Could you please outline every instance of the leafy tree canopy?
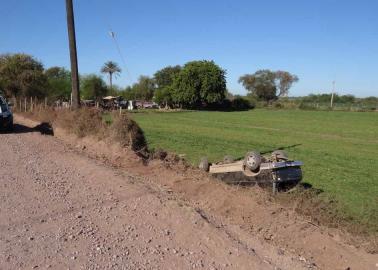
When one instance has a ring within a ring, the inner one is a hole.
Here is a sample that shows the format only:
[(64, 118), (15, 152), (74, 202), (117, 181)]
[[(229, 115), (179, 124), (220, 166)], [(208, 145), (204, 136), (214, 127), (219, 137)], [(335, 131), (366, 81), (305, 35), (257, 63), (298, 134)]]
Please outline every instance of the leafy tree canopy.
[(25, 54), (2, 54), (0, 57), (0, 85), (3, 87), (4, 91), (7, 96), (29, 96), (42, 97), (46, 96), (46, 86), (47, 82), (46, 77), (43, 72), (43, 65), (32, 56)]
[(157, 88), (160, 89), (164, 87), (168, 87), (172, 86), (175, 78), (179, 73), (181, 69), (181, 66), (177, 65), (175, 66), (169, 66), (162, 69), (158, 71), (154, 74), (154, 78)]
[(105, 96), (107, 93), (107, 89), (106, 84), (103, 79), (99, 76), (94, 74), (90, 74), (90, 75), (83, 76), (81, 79), (81, 94), (84, 99), (91, 99), (98, 100)]
[(212, 61), (202, 60), (204, 61), (196, 61), (188, 62), (181, 70), (175, 78), (173, 86), (174, 90), (173, 95), (173, 100), (178, 103), (186, 107), (197, 107), (202, 105), (202, 103), (209, 104), (221, 102), (225, 99), (226, 89), (226, 77), (225, 79), (226, 72), (218, 66)]
[(118, 85), (113, 85), (111, 89), (109, 88), (107, 91), (107, 95), (114, 96), (118, 96), (122, 95), (123, 89)]
[(276, 94), (277, 90), (275, 83), (275, 73), (269, 70), (260, 70), (252, 74), (247, 74), (239, 78), (239, 82), (242, 83), (245, 88), (252, 94), (256, 96), (260, 99), (264, 100), (268, 102), (273, 100), (277, 98)]
[(116, 62), (111, 61), (107, 61), (103, 66), (101, 69), (102, 74), (103, 73), (107, 73), (112, 74), (121, 72), (121, 69)]
[(118, 76), (121, 72), (122, 71), (118, 64), (115, 62), (111, 61), (107, 61), (103, 66), (101, 69), (101, 72), (109, 75), (109, 85), (111, 90), (112, 88), (112, 81), (113, 75), (116, 76)]
[(162, 105), (163, 105), (166, 107), (171, 107), (173, 104), (173, 95), (172, 97), (173, 92), (173, 88), (169, 86), (165, 86), (167, 87), (159, 88), (155, 91), (154, 100), (157, 104)]
[[(258, 98), (258, 99), (270, 102), (280, 97), (284, 97), (288, 95), (288, 92), (293, 83), (298, 82), (298, 77), (289, 73), (285, 71), (278, 71), (274, 72), (270, 70), (259, 70), (252, 74), (247, 74), (240, 77), (239, 81), (250, 93)], [(277, 95), (277, 90), (280, 92)]]
[(136, 99), (136, 95), (132, 87), (131, 86), (127, 86), (124, 91), (121, 92), (121, 95), (127, 100), (134, 100)]
[(153, 96), (154, 96), (154, 92), (156, 88), (155, 81), (151, 78), (147, 76), (141, 76), (139, 77), (138, 82), (133, 85), (132, 88), (132, 93), (135, 97), (131, 99), (138, 99), (148, 101), (152, 100)]
[(162, 69), (158, 71), (154, 74), (154, 80), (157, 88), (154, 95), (154, 101), (159, 104), (167, 107), (173, 105), (173, 85), (176, 78), (181, 70), (181, 66), (177, 65), (175, 66), (169, 66)]
[(275, 81), (277, 88), (279, 91), (278, 96), (281, 97), (287, 97), (288, 95), (289, 89), (291, 88), (292, 84), (298, 81), (299, 80), (297, 76), (290, 73), (286, 71), (280, 71), (280, 70), (275, 72)]
[(48, 95), (53, 99), (60, 99), (69, 100), (71, 92), (71, 72), (66, 69), (62, 67), (52, 67), (48, 69), (44, 71), (44, 73), (47, 79), (48, 85)]

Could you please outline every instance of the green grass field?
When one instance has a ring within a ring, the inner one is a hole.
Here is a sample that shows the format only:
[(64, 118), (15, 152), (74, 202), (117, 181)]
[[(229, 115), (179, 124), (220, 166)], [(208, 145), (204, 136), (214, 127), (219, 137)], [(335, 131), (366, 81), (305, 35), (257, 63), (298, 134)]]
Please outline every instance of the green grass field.
[(366, 225), (376, 231), (378, 220), (378, 113), (310, 111), (284, 110), (275, 111), (259, 109), (245, 112), (197, 112), (193, 111), (164, 113), (154, 112), (135, 113), (131, 116), (137, 121), (144, 131), (150, 148), (161, 148), (181, 154), (185, 154), (188, 161), (196, 165), (201, 157), (206, 156), (212, 161), (220, 160), (227, 154), (237, 157), (242, 157), (248, 150), (255, 149), (262, 151), (283, 147), (298, 145), (287, 149), (290, 157), (304, 162), (304, 181), (316, 188), (324, 190), (323, 196), (337, 200), (342, 210), (355, 220)]

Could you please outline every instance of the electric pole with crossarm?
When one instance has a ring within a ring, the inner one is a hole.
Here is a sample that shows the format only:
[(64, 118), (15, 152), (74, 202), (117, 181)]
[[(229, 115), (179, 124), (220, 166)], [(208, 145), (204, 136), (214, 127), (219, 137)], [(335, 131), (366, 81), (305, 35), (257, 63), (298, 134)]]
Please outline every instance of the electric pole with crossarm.
[(80, 100), (79, 79), (78, 66), (77, 55), (76, 44), (75, 29), (74, 18), (73, 5), (72, 0), (66, 0), (67, 25), (68, 29), (69, 45), (70, 54), (71, 70), (72, 95), (72, 105), (71, 105), (73, 109), (78, 109), (80, 106)]

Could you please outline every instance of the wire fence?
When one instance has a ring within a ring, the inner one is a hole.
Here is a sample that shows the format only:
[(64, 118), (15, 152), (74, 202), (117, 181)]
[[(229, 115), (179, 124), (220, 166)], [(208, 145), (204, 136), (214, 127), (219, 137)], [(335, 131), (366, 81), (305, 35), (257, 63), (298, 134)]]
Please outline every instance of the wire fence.
[(9, 100), (11, 105), (14, 112), (31, 112), (40, 111), (49, 107), (62, 108), (70, 108), (70, 103), (68, 102), (57, 101), (53, 102), (54, 103), (49, 102), (47, 98), (44, 98), (40, 99), (36, 97), (17, 97), (19, 98), (14, 97)]

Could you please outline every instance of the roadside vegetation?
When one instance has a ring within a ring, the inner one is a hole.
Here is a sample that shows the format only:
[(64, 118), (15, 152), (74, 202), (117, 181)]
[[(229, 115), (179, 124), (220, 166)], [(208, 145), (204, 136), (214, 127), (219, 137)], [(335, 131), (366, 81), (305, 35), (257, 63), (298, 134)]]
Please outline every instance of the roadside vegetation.
[(322, 191), (319, 196), (337, 207), (338, 215), (358, 226), (371, 232), (378, 232), (378, 218), (376, 214), (378, 210), (378, 182), (376, 164), (376, 155), (378, 151), (378, 121), (375, 113), (334, 112), (283, 110), (272, 110), (258, 109), (253, 111), (239, 112), (174, 112), (166, 113), (152, 112), (136, 113), (132, 116), (145, 132), (148, 144), (152, 148), (161, 148), (184, 155), (193, 165), (197, 165), (200, 158), (206, 155), (212, 162), (222, 160), (225, 155), (231, 155), (236, 158), (243, 157), (246, 152), (252, 149), (256, 149), (263, 152), (283, 147), (289, 154), (291, 158), (303, 161), (304, 182), (311, 184), (314, 188)]
[[(142, 155), (148, 155), (148, 149), (143, 130), (138, 125), (138, 124), (127, 115), (120, 115), (117, 113), (107, 115), (107, 118), (103, 117), (103, 112), (95, 108), (82, 108), (75, 111), (67, 109), (54, 110), (49, 108), (47, 109), (41, 107), (32, 112), (22, 113), (23, 116), (42, 122), (40, 126), (44, 128), (48, 127), (52, 129), (57, 128), (62, 128), (67, 132), (75, 135), (80, 138), (91, 136), (96, 139), (105, 141), (109, 143), (118, 143), (122, 147), (128, 148)], [(111, 122), (107, 120), (111, 118)]]

